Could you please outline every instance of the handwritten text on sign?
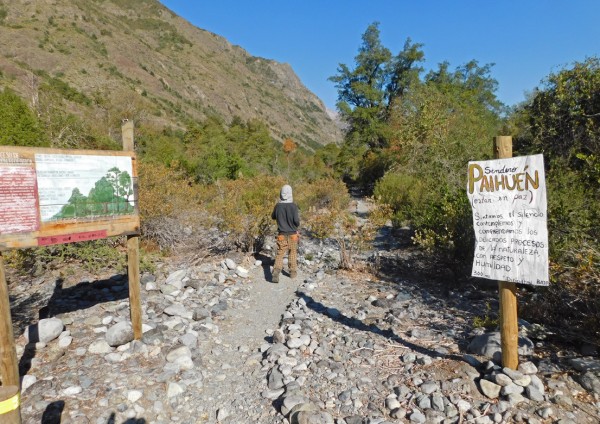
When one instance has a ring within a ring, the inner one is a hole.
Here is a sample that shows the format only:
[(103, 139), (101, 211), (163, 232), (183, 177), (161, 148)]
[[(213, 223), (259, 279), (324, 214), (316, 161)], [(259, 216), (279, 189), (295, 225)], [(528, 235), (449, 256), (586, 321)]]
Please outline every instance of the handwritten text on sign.
[(471, 275), (478, 277), (532, 285), (549, 285), (548, 268), (547, 205), (543, 155), (530, 156), (484, 161), (469, 162), (467, 192), (473, 211), (473, 222), (476, 238), (475, 253)]

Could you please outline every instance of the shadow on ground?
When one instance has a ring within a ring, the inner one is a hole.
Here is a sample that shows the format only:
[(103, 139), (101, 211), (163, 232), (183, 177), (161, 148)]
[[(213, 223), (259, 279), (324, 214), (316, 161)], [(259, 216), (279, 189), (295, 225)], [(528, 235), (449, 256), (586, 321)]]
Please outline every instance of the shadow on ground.
[(336, 308), (326, 306), (315, 300), (304, 292), (298, 291), (297, 296), (306, 302), (307, 307), (318, 313), (322, 314), (343, 325), (355, 330), (370, 332), (386, 338), (391, 342), (400, 344), (418, 353), (432, 357), (440, 357), (463, 361), (462, 357), (450, 354), (444, 354), (418, 345), (408, 341), (395, 334), (391, 329), (384, 330), (373, 324), (368, 325), (358, 319), (348, 317), (343, 314)]

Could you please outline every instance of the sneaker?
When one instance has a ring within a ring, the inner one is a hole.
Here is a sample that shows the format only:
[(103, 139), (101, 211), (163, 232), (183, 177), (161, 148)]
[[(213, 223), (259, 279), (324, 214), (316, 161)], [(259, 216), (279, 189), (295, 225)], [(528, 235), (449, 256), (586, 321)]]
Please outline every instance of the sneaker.
[(272, 282), (275, 283), (279, 283), (279, 278), (280, 270), (273, 270), (272, 277)]
[(293, 270), (295, 271), (291, 271), (290, 274), (290, 278), (293, 279), (297, 276), (297, 271)]

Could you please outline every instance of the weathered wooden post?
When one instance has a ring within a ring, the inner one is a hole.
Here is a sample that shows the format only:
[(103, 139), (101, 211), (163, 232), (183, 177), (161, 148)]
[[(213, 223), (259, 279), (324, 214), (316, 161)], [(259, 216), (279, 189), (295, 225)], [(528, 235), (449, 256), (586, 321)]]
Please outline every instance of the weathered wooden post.
[[(130, 307), (130, 315), (135, 339), (138, 340), (142, 338), (142, 317), (141, 308), (140, 285), (139, 260), (139, 235), (128, 235), (127, 240), (128, 274)], [(124, 151), (134, 151), (134, 123), (131, 121), (125, 121), (122, 126), (122, 139)]]
[(0, 387), (0, 422), (12, 424), (16, 423), (21, 424), (20, 413), (20, 384), (17, 358), (12, 326), (9, 297), (4, 262), (1, 251), (0, 253), (0, 366), (2, 381), (2, 387)]
[(2, 386), (0, 389), (0, 422), (4, 424), (21, 424), (20, 407), (20, 392), (18, 386)]
[[(513, 369), (517, 369), (518, 365), (518, 330), (517, 311), (516, 284), (499, 280), (500, 319), (501, 338), (502, 360), (503, 366)], [(512, 136), (498, 136), (494, 138), (494, 154), (496, 159), (512, 158)]]

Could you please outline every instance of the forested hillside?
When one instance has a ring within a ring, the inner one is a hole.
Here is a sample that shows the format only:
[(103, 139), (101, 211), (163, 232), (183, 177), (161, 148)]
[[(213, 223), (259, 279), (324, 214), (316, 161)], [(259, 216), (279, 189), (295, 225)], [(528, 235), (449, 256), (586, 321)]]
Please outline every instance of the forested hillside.
[(230, 125), (236, 117), (243, 121), (260, 120), (270, 132), (271, 136), (280, 143), (289, 138), (306, 149), (313, 150), (324, 144), (340, 142), (341, 133), (337, 125), (329, 116), (321, 100), (305, 87), (288, 64), (249, 55), (242, 47), (233, 45), (220, 36), (195, 27), (154, 0), (57, 0), (42, 2), (2, 0), (0, 4), (0, 84), (11, 88), (27, 101), (48, 128), (48, 140), (54, 147), (73, 147), (77, 145), (100, 147), (119, 135), (121, 119), (134, 120), (149, 131), (167, 128), (185, 129), (189, 123), (215, 117)]

